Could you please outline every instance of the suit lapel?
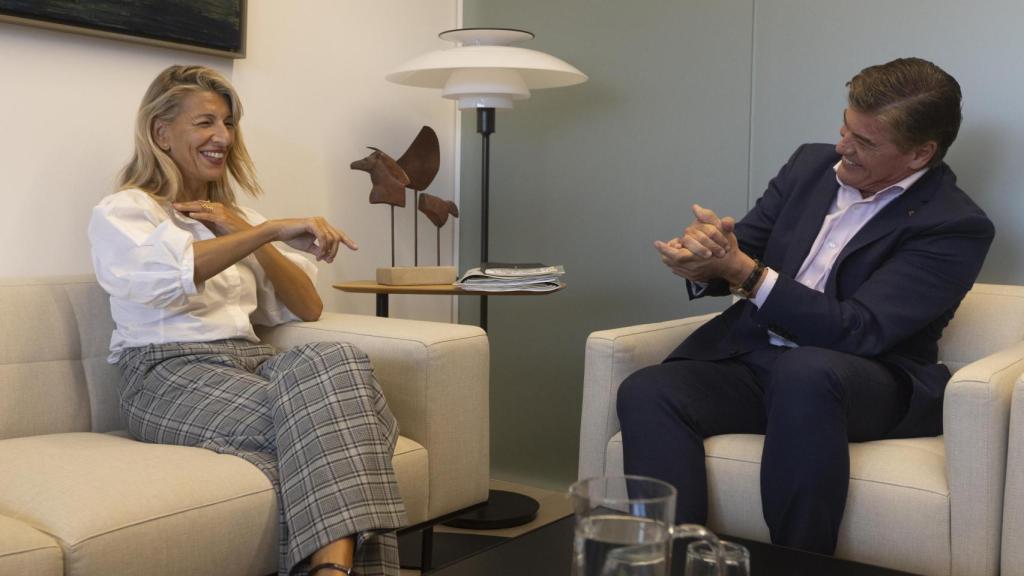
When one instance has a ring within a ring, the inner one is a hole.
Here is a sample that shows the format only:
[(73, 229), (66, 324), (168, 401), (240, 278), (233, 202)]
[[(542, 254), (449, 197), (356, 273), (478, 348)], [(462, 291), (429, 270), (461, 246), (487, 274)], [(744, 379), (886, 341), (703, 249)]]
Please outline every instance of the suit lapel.
[(944, 164), (925, 174), (906, 191), (884, 208), (861, 228), (847, 244), (841, 252), (832, 268), (828, 282), (829, 286), (833, 283), (835, 272), (849, 255), (869, 244), (908, 225), (918, 210), (933, 197), (943, 176), (947, 169)]

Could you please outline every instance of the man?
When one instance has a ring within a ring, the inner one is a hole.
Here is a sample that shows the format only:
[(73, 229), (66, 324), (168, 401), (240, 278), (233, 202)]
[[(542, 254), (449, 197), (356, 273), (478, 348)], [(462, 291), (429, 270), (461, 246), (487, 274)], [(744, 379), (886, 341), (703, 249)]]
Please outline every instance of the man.
[(762, 509), (774, 543), (829, 554), (834, 553), (850, 477), (848, 442), (940, 434), (943, 391), (951, 373), (937, 362), (937, 340), (978, 273), (995, 232), (987, 216), (955, 185), (955, 174), (941, 161), (959, 130), (961, 93), (956, 80), (930, 62), (910, 57), (867, 68), (852, 78), (838, 144), (800, 146), (751, 210), (739, 223), (694, 205), (695, 219), (680, 238), (655, 244), (666, 266), (685, 280), (691, 297), (735, 294), (739, 300), (684, 341), (661, 364), (637, 371), (620, 386), (617, 408), (622, 428), (625, 472), (664, 479), (679, 489), (676, 521), (706, 523), (707, 499), (703, 439), (722, 433), (765, 433), (761, 475)]

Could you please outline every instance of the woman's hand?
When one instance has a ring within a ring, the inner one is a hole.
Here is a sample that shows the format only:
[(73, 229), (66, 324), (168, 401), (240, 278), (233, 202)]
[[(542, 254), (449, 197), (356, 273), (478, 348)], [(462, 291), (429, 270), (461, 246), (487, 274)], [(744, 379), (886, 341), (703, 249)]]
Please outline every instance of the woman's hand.
[(207, 201), (192, 201), (172, 204), (174, 208), (190, 217), (203, 223), (217, 236), (221, 236), (246, 230), (252, 227), (249, 223), (242, 218), (237, 211), (229, 208), (220, 203)]
[[(331, 225), (322, 217), (304, 218), (280, 219), (268, 221), (263, 225), (273, 227), (273, 240), (282, 241), (294, 248), (312, 254), (319, 260), (333, 262), (341, 243), (353, 250), (358, 250), (358, 245), (341, 230)], [(194, 219), (202, 222), (218, 237), (250, 229), (253, 227), (236, 211), (216, 202), (202, 201), (192, 201), (172, 204), (175, 209)]]
[(358, 245), (341, 230), (331, 225), (322, 217), (310, 217), (308, 218), (280, 219), (268, 221), (265, 225), (274, 227), (276, 240), (283, 241), (290, 246), (313, 255), (318, 259), (329, 263), (333, 262), (341, 243), (353, 250), (358, 250)]

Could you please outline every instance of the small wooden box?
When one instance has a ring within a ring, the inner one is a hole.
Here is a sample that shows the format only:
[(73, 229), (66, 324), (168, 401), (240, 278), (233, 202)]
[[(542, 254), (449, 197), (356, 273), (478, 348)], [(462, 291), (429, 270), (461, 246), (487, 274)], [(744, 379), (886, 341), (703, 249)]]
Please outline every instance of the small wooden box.
[(427, 285), (450, 284), (454, 283), (456, 279), (456, 269), (452, 266), (418, 266), (416, 267), (385, 267), (376, 269), (376, 280), (378, 284), (403, 286), (414, 285)]

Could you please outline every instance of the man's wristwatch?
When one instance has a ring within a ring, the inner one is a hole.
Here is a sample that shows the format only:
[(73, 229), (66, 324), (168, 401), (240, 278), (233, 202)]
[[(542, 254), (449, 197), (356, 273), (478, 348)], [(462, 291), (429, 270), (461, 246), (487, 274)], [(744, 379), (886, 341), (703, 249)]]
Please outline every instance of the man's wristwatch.
[(748, 277), (738, 286), (730, 286), (730, 292), (735, 295), (744, 298), (751, 298), (758, 283), (765, 272), (766, 266), (763, 262), (758, 259), (754, 259), (755, 267)]

